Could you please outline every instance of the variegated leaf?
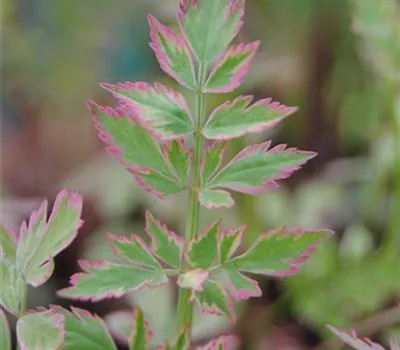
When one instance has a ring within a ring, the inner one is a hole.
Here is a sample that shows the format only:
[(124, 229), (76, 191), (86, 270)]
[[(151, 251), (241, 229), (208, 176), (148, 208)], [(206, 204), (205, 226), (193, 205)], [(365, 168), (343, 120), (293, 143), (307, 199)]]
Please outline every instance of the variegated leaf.
[(199, 61), (204, 62), (212, 62), (227, 47), (240, 30), (243, 24), (244, 6), (244, 0), (181, 0), (180, 9), (178, 18), (185, 37)]
[(0, 227), (0, 300), (0, 304), (7, 310), (15, 315), (18, 313), (20, 304), (22, 302), (25, 284), (17, 268), (16, 261), (16, 254), (17, 246), (12, 235), (5, 230), (1, 225)]
[(65, 328), (65, 319), (63, 315), (59, 314), (54, 314), (50, 309), (45, 311), (37, 312), (28, 314), (20, 318), (17, 323), (17, 336), (18, 342), (22, 350), (60, 350), (63, 346), (65, 335), (64, 326)]
[(202, 161), (202, 170), (201, 172), (202, 182), (204, 185), (208, 183), (210, 178), (214, 175), (222, 163), (226, 148), (226, 142), (216, 141), (209, 147), (205, 150)]
[(334, 233), (328, 230), (307, 231), (303, 231), (299, 229), (287, 229), (281, 228), (264, 234), (244, 253), (232, 259), (225, 264), (226, 267), (245, 272), (281, 277), (292, 275), (298, 272), (300, 266), (306, 262), (309, 256), (323, 240)]
[(150, 349), (150, 344), (152, 336), (152, 333), (147, 322), (145, 321), (143, 313), (140, 309), (136, 309), (134, 313), (133, 318), (134, 319), (132, 333), (129, 339), (129, 350), (146, 350)]
[(156, 279), (159, 282), (165, 282), (165, 280), (159, 280), (159, 273), (147, 269), (143, 269), (135, 266), (118, 264), (105, 261), (94, 262), (82, 261), (78, 263), (85, 273), (78, 273), (72, 276), (70, 280), (71, 287), (66, 288), (58, 291), (59, 296), (75, 299), (98, 301), (104, 299), (114, 297), (120, 297), (128, 292), (137, 290), (144, 286), (149, 284)]
[(219, 221), (217, 221), (204, 230), (204, 232), (190, 242), (187, 251), (187, 259), (193, 268), (199, 268), (205, 270), (209, 268), (216, 260), (218, 255), (218, 247), (217, 249), (218, 241), (219, 225)]
[(362, 339), (357, 337), (357, 335), (354, 330), (347, 332), (328, 325), (327, 327), (348, 345), (349, 345), (353, 348), (359, 350), (386, 350), (385, 348), (378, 344), (371, 341), (370, 339), (366, 338)]
[(102, 84), (102, 87), (112, 92), (114, 96), (120, 100), (121, 104), (130, 115), (131, 118), (142, 125), (150, 131), (156, 136), (165, 140), (178, 138), (193, 132), (193, 122), (191, 118), (189, 109), (183, 96), (177, 92), (170, 89), (160, 84), (156, 84), (152, 87), (146, 83), (140, 82), (128, 83), (115, 85), (107, 84)]
[(177, 236), (174, 232), (170, 231), (167, 227), (160, 222), (154, 219), (150, 212), (146, 212), (146, 226), (145, 230), (151, 239), (151, 245), (152, 251), (155, 255), (173, 268), (179, 270), (181, 265), (181, 261), (183, 249), (183, 241), (181, 237)]
[(203, 283), (201, 291), (196, 291), (192, 290), (190, 301), (194, 302), (204, 311), (213, 314), (222, 316), (226, 316), (234, 320), (234, 315), (233, 313), (231, 300), (224, 290), (217, 282), (211, 280), (207, 280)]
[(209, 272), (201, 269), (195, 269), (182, 273), (179, 277), (177, 283), (180, 288), (193, 290), (196, 291), (202, 291), (203, 289), (203, 284), (207, 279), (209, 276)]
[(221, 230), (218, 237), (218, 247), (219, 263), (222, 265), (232, 257), (239, 247), (242, 241), (243, 236), (245, 231), (245, 227), (244, 226), (236, 228), (229, 230)]
[(165, 159), (167, 159), (181, 186), (183, 187), (187, 187), (187, 179), (190, 166), (190, 157), (191, 159), (190, 151), (186, 151), (184, 139), (179, 139), (163, 144), (162, 150)]
[(245, 45), (246, 44), (240, 44), (227, 50), (219, 59), (211, 72), (205, 85), (205, 92), (210, 93), (227, 93), (233, 91), (241, 85), (259, 46), (259, 41)]
[(219, 337), (214, 339), (204, 346), (200, 347), (197, 347), (196, 350), (232, 350), (234, 349), (234, 345), (235, 337), (231, 336), (221, 336)]
[(252, 297), (259, 297), (263, 294), (256, 280), (254, 280), (245, 276), (234, 268), (225, 267), (223, 270), (226, 276), (229, 294), (231, 295), (233, 299), (237, 301), (246, 300)]
[(230, 139), (244, 135), (248, 133), (257, 133), (265, 131), (277, 125), (282, 119), (296, 111), (296, 108), (284, 106), (277, 102), (272, 102), (270, 98), (261, 100), (250, 106), (253, 96), (240, 96), (231, 102), (227, 102), (215, 109), (212, 113), (203, 129), (203, 134), (207, 139), (222, 140)]
[(5, 350), (11, 350), (11, 334), (7, 318), (5, 314), (1, 308), (0, 309), (0, 349)]
[(162, 198), (166, 196), (175, 194), (185, 189), (178, 184), (176, 176), (171, 170), (163, 156), (161, 149), (157, 142), (139, 125), (133, 122), (128, 116), (127, 112), (120, 108), (115, 110), (98, 105), (88, 100), (87, 104), (92, 114), (93, 119), (100, 138), (108, 147), (108, 152), (125, 166), (142, 188), (156, 196)]
[(208, 183), (203, 186), (207, 188), (226, 188), (247, 194), (256, 195), (264, 191), (277, 187), (276, 180), (287, 178), (310, 159), (315, 157), (316, 153), (300, 151), (294, 148), (286, 148), (286, 145), (279, 145), (269, 150), (270, 142), (261, 144), (248, 146), (237, 155), (224, 167), (209, 179)]
[(157, 350), (186, 350), (190, 348), (190, 338), (189, 333), (186, 327), (184, 327), (179, 333), (177, 338), (174, 343), (170, 343), (168, 342), (164, 345), (158, 347)]
[(201, 189), (199, 193), (199, 201), (201, 205), (208, 209), (225, 208), (229, 208), (234, 205), (234, 201), (230, 193), (225, 191), (221, 190)]
[(182, 36), (178, 35), (170, 28), (160, 23), (157, 19), (150, 15), (148, 17), (150, 28), (151, 46), (155, 53), (158, 61), (162, 70), (173, 78), (179, 83), (192, 90), (196, 88), (195, 75), (195, 70), (193, 61), (188, 47)]
[(48, 280), (52, 274), (54, 267), (53, 257), (66, 248), (75, 238), (79, 229), (83, 222), (80, 218), (82, 210), (82, 197), (77, 193), (64, 190), (57, 195), (51, 215), (46, 223), (47, 207), (47, 201), (43, 202), (38, 210), (31, 215), (28, 226), (24, 223), (21, 228), (20, 235), (20, 240), (17, 249), (17, 266), (23, 275), (26, 282), (36, 287), (42, 284)]
[(62, 350), (69, 350), (87, 349), (96, 350), (116, 350), (117, 348), (113, 341), (103, 320), (96, 315), (94, 315), (85, 310), (72, 307), (71, 312), (55, 305), (51, 310), (54, 314), (63, 316), (65, 320), (65, 341)]

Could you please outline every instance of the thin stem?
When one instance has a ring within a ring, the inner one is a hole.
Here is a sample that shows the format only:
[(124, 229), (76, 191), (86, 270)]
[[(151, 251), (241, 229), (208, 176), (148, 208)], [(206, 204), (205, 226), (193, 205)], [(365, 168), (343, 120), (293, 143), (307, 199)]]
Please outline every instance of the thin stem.
[[(200, 63), (198, 70), (198, 81), (196, 93), (196, 119), (197, 117), (196, 127), (194, 131), (194, 139), (193, 172), (193, 181), (190, 196), (190, 204), (186, 229), (185, 242), (187, 244), (196, 236), (199, 226), (199, 214), (200, 210), (199, 199), (199, 191), (201, 184), (200, 165), (203, 146), (202, 131), (204, 121), (205, 109), (205, 96), (203, 92), (203, 86), (207, 71), (207, 65)], [(187, 327), (187, 330), (190, 334), (193, 315), (193, 304), (189, 302), (191, 291), (186, 289), (180, 289), (179, 292), (177, 313), (178, 323), (178, 331), (182, 329), (182, 327)]]
[[(24, 285), (23, 291), (22, 292), (22, 296), (17, 317), (19, 319), (23, 317), (26, 311), (27, 305), (27, 285)], [(17, 350), (20, 350), (21, 348), (19, 344), (17, 344)]]

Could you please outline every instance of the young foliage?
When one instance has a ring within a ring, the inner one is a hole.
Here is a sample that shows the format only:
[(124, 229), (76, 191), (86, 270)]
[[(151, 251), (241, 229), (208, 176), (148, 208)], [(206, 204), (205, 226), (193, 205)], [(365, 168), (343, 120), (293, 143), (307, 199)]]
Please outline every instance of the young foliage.
[[(367, 338), (362, 339), (358, 337), (354, 330), (347, 332), (328, 325), (327, 327), (335, 334), (345, 343), (355, 349), (360, 350), (387, 350), (379, 344), (376, 343)], [(400, 348), (398, 341), (394, 338), (391, 338), (390, 343), (390, 350), (399, 350)]]
[(152, 332), (150, 331), (148, 323), (145, 321), (143, 313), (140, 309), (136, 309), (133, 316), (134, 322), (133, 330), (132, 334), (129, 339), (129, 350), (145, 350), (149, 348), (152, 336)]
[(22, 350), (39, 350), (43, 349), (54, 350), (58, 350), (63, 348), (65, 333), (64, 326), (65, 328), (65, 319), (63, 315), (54, 313), (50, 310), (43, 311), (27, 314), (19, 319), (17, 325), (17, 338)]
[(1, 308), (0, 310), (0, 349), (5, 350), (11, 350), (11, 336), (8, 322), (5, 314)]

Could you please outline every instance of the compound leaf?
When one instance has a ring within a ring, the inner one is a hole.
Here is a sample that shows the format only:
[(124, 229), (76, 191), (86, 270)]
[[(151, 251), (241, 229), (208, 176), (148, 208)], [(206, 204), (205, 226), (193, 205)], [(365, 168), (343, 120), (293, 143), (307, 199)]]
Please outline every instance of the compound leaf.
[(82, 210), (82, 197), (77, 193), (64, 190), (57, 195), (53, 209), (48, 221), (46, 223), (47, 205), (47, 201), (43, 202), (38, 210), (31, 215), (28, 226), (24, 223), (21, 228), (20, 239), (17, 249), (17, 265), (23, 275), (26, 282), (36, 287), (46, 282), (53, 272), (54, 266), (53, 257), (66, 248), (75, 238), (79, 229), (83, 222), (80, 218)]
[(161, 68), (165, 73), (169, 75), (182, 85), (193, 90), (196, 86), (194, 70), (194, 64), (189, 49), (182, 36), (178, 35), (170, 28), (160, 23), (157, 19), (150, 15), (149, 14), (148, 19), (150, 27), (150, 35), (151, 41), (150, 45), (154, 51)]
[(227, 47), (240, 30), (243, 24), (244, 6), (244, 0), (181, 0), (180, 9), (178, 16), (179, 21), (185, 37), (199, 61), (204, 62), (212, 62)]
[(246, 44), (241, 44), (228, 50), (219, 58), (210, 74), (210, 75), (205, 85), (205, 92), (210, 93), (227, 93), (234, 90), (240, 86), (247, 72), (259, 46), (259, 41), (245, 45)]
[(300, 151), (294, 148), (286, 148), (286, 145), (279, 145), (269, 150), (270, 142), (248, 146), (237, 155), (224, 167), (211, 178), (205, 186), (208, 188), (226, 188), (247, 194), (256, 195), (264, 191), (277, 187), (276, 179), (284, 179), (288, 177), (297, 170), (310, 159), (315, 157), (316, 153)]
[(191, 118), (189, 109), (183, 96), (177, 92), (170, 89), (160, 84), (155, 84), (153, 87), (146, 83), (142, 82), (128, 83), (115, 85), (107, 84), (102, 84), (102, 87), (110, 91), (117, 98), (121, 101), (121, 104), (134, 120), (148, 129), (156, 136), (164, 140), (173, 139), (192, 133), (193, 129), (193, 123)]
[(52, 350), (58, 350), (62, 348), (64, 341), (65, 334), (64, 329), (65, 319), (63, 315), (59, 314), (55, 314), (50, 310), (49, 310), (28, 314), (20, 318), (17, 323), (17, 338), (22, 350), (37, 350), (41, 349)]
[(271, 102), (271, 98), (261, 100), (250, 106), (253, 96), (240, 96), (231, 102), (227, 102), (218, 107), (213, 111), (206, 124), (203, 130), (203, 134), (207, 139), (222, 140), (230, 139), (244, 135), (248, 133), (260, 133), (273, 127), (281, 121), (285, 117), (295, 112), (296, 108), (284, 106), (277, 102)]

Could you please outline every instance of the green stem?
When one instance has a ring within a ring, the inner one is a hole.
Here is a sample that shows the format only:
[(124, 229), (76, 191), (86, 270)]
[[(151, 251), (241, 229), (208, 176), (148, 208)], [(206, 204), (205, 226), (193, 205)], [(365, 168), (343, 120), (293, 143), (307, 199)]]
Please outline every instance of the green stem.
[[(197, 117), (196, 127), (194, 131), (194, 144), (193, 167), (193, 180), (190, 197), (190, 204), (186, 229), (185, 240), (186, 245), (196, 236), (199, 226), (199, 215), (200, 211), (199, 196), (199, 191), (201, 184), (201, 179), (200, 168), (203, 145), (202, 131), (205, 113), (205, 96), (203, 92), (203, 86), (208, 67), (200, 62), (198, 72), (198, 81), (196, 93), (196, 119)], [(189, 302), (191, 291), (186, 289), (180, 289), (179, 292), (177, 314), (178, 324), (177, 324), (179, 332), (183, 327), (187, 327), (187, 331), (191, 333), (193, 314), (193, 304)]]
[[(23, 317), (26, 311), (27, 305), (27, 285), (25, 285), (22, 292), (22, 296), (17, 317), (17, 319), (19, 319)], [(17, 350), (19, 350), (21, 349), (20, 344), (17, 344)]]

